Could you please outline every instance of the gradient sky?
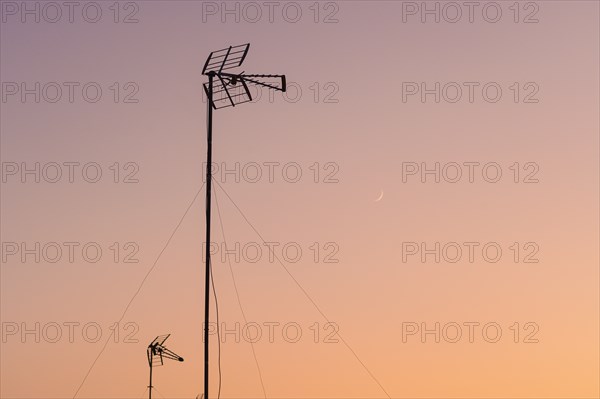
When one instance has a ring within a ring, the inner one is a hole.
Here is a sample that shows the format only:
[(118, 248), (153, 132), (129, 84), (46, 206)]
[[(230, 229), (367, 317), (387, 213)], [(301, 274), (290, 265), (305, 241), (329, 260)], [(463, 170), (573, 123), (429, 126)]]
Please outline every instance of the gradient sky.
[[(167, 346), (185, 358), (185, 363), (169, 363), (155, 372), (155, 386), (165, 398), (193, 398), (202, 391), (203, 243), (205, 226), (203, 176), (206, 148), (202, 66), (210, 51), (248, 42), (252, 43), (241, 72), (287, 74), (288, 95), (263, 93), (254, 103), (214, 112), (214, 159), (220, 169), (239, 167), (239, 174), (219, 174), (213, 211), (214, 241), (241, 248), (231, 267), (220, 251), (212, 258), (221, 324), (230, 331), (260, 327), (262, 338), (253, 345), (231, 332), (221, 337), (222, 398), (355, 398), (493, 398), (599, 397), (599, 253), (598, 249), (599, 5), (597, 1), (477, 2), (471, 18), (464, 3), (426, 2), (440, 17), (422, 12), (425, 3), (390, 1), (287, 2), (155, 1), (78, 3), (70, 23), (67, 6), (60, 2), (61, 17), (49, 2), (1, 2), (0, 48), (1, 112), (1, 316), (0, 397), (13, 398), (140, 398), (147, 384), (146, 346), (157, 335), (171, 333)], [(217, 364), (211, 367), (211, 396), (217, 392)], [(441, 181), (421, 172), (438, 164)], [(265, 239), (284, 262), (271, 261)], [(438, 82), (440, 101), (420, 89), (435, 89)], [(440, 261), (420, 251), (437, 247)], [(22, 173), (39, 163), (40, 177)], [(440, 342), (421, 329), (435, 330), (439, 324)], [(497, 102), (488, 101), (497, 86), (503, 91)], [(90, 102), (96, 86), (103, 90), (98, 102)], [(498, 246), (503, 254), (497, 262), (489, 261)], [(100, 260), (91, 262), (96, 247), (103, 251)], [(63, 176), (52, 183), (57, 163)], [(462, 88), (462, 98), (454, 103), (456, 87)], [(463, 177), (452, 184), (458, 164)], [(25, 10), (39, 10), (39, 22)], [(472, 263), (465, 242), (475, 248)], [(469, 182), (468, 165), (474, 165), (473, 181)], [(457, 3), (463, 14), (453, 23)], [(58, 85), (63, 95), (52, 103)], [(212, 360), (219, 349), (212, 339)], [(57, 245), (63, 252), (53, 264)], [(22, 88), (35, 90), (21, 98)], [(103, 330), (95, 343), (96, 325)], [(463, 335), (454, 340), (457, 324)], [(503, 176), (492, 184), (498, 168)], [(71, 262), (67, 245), (75, 247)], [(294, 344), (294, 330), (303, 333)], [(63, 336), (54, 338), (57, 324)]]

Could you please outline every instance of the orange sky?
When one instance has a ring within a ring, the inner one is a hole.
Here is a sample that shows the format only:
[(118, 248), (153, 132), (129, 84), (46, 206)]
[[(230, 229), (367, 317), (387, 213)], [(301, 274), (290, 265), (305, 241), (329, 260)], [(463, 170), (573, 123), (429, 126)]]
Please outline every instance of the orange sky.
[[(463, 3), (427, 2), (428, 10), (439, 10), (439, 22), (417, 2), (364, 1), (263, 3), (179, 1), (101, 2), (67, 6), (2, 1), (0, 32), (1, 80), (1, 316), (0, 397), (14, 398), (140, 398), (147, 384), (146, 346), (157, 335), (171, 333), (167, 346), (186, 359), (155, 370), (155, 386), (165, 398), (193, 398), (202, 391), (202, 352), (204, 207), (205, 117), (201, 70), (208, 53), (226, 46), (252, 42), (241, 72), (286, 74), (289, 86), (287, 95), (262, 93), (254, 103), (214, 112), (214, 159), (219, 169), (213, 205), (214, 273), (221, 327), (222, 398), (403, 398), (478, 398), (599, 397), (598, 155), (599, 63), (598, 2), (587, 1), (479, 2), (471, 11)], [(211, 396), (217, 392), (217, 364), (211, 367)], [(211, 358), (216, 360), (217, 342), (213, 335)]]

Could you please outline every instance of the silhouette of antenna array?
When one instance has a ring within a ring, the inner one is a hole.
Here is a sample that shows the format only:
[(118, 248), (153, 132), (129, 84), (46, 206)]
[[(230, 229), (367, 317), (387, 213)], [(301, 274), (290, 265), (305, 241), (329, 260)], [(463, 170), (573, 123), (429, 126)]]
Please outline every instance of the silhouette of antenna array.
[(149, 393), (149, 399), (152, 399), (152, 395), (153, 383), (152, 385), (153, 369), (154, 367), (163, 366), (165, 358), (181, 362), (185, 361), (184, 359), (164, 346), (164, 342), (170, 337), (170, 334), (166, 334), (168, 335), (157, 336), (149, 345), (147, 349), (147, 356), (150, 369), (149, 386), (148, 385)]
[(212, 52), (206, 61), (203, 71), (204, 75), (216, 77), (216, 81), (212, 81), (212, 91), (210, 91), (211, 85), (210, 81), (204, 84), (205, 92), (211, 103), (214, 109), (218, 109), (233, 106), (252, 101), (252, 96), (248, 84), (284, 92), (286, 89), (286, 81), (284, 75), (265, 74), (246, 74), (242, 72), (239, 74), (234, 74), (223, 71), (235, 68), (241, 66), (248, 52), (249, 44), (237, 46), (231, 46), (228, 48)]
[(252, 96), (249, 89), (249, 85), (285, 92), (286, 88), (286, 79), (284, 75), (266, 74), (247, 74), (243, 72), (236, 74), (225, 71), (240, 67), (247, 55), (250, 44), (245, 44), (211, 52), (205, 63), (202, 73), (208, 77), (209, 81), (203, 85), (208, 100), (207, 115), (207, 149), (206, 192), (206, 233), (205, 272), (204, 353), (204, 399), (209, 399), (209, 333), (208, 329), (209, 321), (209, 308), (211, 272), (210, 236), (211, 230), (211, 198), (212, 176), (212, 138), (213, 110), (237, 105), (252, 101)]

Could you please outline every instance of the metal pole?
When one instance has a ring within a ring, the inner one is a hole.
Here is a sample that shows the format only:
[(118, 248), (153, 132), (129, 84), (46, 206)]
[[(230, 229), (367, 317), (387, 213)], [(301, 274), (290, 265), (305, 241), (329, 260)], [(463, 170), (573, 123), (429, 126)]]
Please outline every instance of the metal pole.
[(152, 364), (150, 364), (150, 372), (149, 389), (149, 399), (152, 399), (152, 368)]
[(210, 256), (210, 234), (211, 212), (212, 160), (212, 114), (213, 86), (214, 72), (209, 72), (209, 81), (207, 119), (207, 162), (206, 185), (206, 250), (205, 257), (206, 261), (205, 274), (205, 311), (204, 334), (204, 399), (208, 399), (209, 377), (209, 308), (211, 267)]

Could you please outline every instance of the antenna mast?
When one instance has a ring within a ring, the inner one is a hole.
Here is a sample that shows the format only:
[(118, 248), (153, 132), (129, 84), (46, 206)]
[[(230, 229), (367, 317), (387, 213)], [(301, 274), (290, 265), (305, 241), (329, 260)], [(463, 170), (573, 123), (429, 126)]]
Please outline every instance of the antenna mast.
[(154, 366), (158, 367), (163, 365), (163, 358), (166, 358), (177, 361), (182, 362), (185, 360), (183, 358), (171, 351), (164, 346), (164, 342), (169, 338), (170, 334), (166, 334), (168, 335), (157, 336), (149, 345), (147, 349), (147, 356), (150, 370), (149, 383), (148, 390), (149, 388), (149, 399), (152, 399), (152, 393), (153, 385), (152, 381), (153, 373), (153, 368)]
[(283, 92), (286, 92), (286, 80), (284, 75), (254, 75), (234, 74), (223, 72), (241, 66), (248, 52), (249, 43), (212, 52), (206, 60), (202, 74), (208, 76), (209, 82), (204, 84), (204, 89), (208, 99), (207, 118), (207, 158), (206, 181), (206, 225), (205, 278), (204, 327), (204, 399), (209, 399), (208, 393), (209, 389), (209, 308), (211, 272), (210, 247), (211, 217), (212, 163), (212, 141), (213, 109), (218, 109), (236, 105), (253, 100), (248, 87), (248, 83), (262, 87)]

